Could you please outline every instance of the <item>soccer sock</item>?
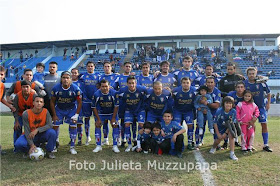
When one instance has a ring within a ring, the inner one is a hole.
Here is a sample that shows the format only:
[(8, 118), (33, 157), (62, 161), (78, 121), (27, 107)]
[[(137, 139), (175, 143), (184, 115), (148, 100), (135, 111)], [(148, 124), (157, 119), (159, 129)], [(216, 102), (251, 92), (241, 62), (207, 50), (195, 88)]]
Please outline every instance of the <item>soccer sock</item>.
[(135, 140), (137, 136), (136, 137), (137, 131), (137, 125), (135, 121), (133, 121), (132, 128), (133, 136), (133, 140)]
[(188, 144), (192, 144), (193, 138), (193, 134), (194, 128), (192, 127), (193, 128), (188, 128), (187, 134), (188, 136)]
[(95, 134), (96, 142), (97, 145), (101, 145), (101, 128), (97, 128), (96, 126), (95, 130)]
[(56, 131), (57, 135), (57, 137), (56, 141), (59, 142), (59, 138), (60, 128), (59, 126)]
[(108, 122), (109, 121), (105, 122), (103, 126), (103, 130), (104, 138), (108, 138), (109, 128)]
[(262, 133), (263, 140), (264, 144), (264, 146), (268, 146), (268, 132), (266, 133)]
[(199, 134), (199, 128), (200, 127), (196, 126), (195, 135), (196, 145), (198, 145), (200, 140), (199, 137), (200, 139)]
[(113, 138), (113, 145), (117, 145), (117, 140), (119, 137), (119, 135), (118, 128), (113, 128), (112, 136)]
[(71, 129), (70, 124), (68, 129), (69, 131), (69, 137), (71, 141)]
[(75, 146), (75, 142), (77, 135), (77, 128), (76, 127), (74, 128), (70, 128), (70, 134), (71, 142), (70, 146), (73, 147)]
[(123, 141), (124, 141), (125, 135), (125, 126), (123, 122), (123, 120), (121, 120), (120, 132), (122, 140)]
[(83, 140), (82, 139), (82, 130), (83, 130), (82, 126), (80, 126), (77, 128), (78, 140), (79, 141)]
[(85, 133), (87, 137), (89, 136), (90, 124), (90, 120), (89, 119), (85, 119)]
[(127, 141), (130, 146), (131, 144), (131, 135), (130, 126), (126, 127), (125, 128), (125, 136)]

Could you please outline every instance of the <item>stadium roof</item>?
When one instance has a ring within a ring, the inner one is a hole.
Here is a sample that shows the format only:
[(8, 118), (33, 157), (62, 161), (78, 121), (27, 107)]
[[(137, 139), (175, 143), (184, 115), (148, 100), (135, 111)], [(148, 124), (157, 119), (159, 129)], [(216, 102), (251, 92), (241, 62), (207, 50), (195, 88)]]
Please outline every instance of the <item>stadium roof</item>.
[(71, 40), (51, 41), (41, 42), (23, 43), (9, 44), (5, 44), (1, 45), (1, 49), (2, 51), (11, 50), (23, 50), (27, 48), (30, 49), (39, 49), (54, 45), (57, 47), (67, 47), (84, 46), (87, 44), (85, 43), (104, 42), (129, 41), (153, 40), (160, 40), (181, 39), (213, 39), (234, 38), (240, 38), (244, 39), (255, 38), (279, 38), (280, 34), (235, 34), (233, 35), (188, 35), (166, 36), (152, 36), (134, 37), (112, 38), (90, 39)]

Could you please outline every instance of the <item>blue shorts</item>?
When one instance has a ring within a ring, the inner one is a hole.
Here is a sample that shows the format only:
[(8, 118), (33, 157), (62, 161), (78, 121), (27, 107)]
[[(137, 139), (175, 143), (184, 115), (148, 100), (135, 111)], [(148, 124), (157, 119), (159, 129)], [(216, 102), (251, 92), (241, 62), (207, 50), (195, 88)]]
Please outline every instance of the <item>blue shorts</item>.
[[(226, 127), (222, 125), (218, 125), (218, 129), (220, 134), (222, 135), (226, 132), (227, 128)], [(218, 139), (218, 137), (216, 133), (214, 135), (214, 139)]]
[[(101, 119), (102, 125), (103, 125), (106, 120), (111, 121), (113, 114), (109, 114), (111, 115), (99, 115), (100, 119)], [(117, 115), (116, 117), (116, 123), (117, 121), (117, 124), (119, 119)]]
[(184, 119), (187, 125), (192, 125), (193, 123), (193, 118), (194, 116), (193, 111), (189, 111), (185, 113), (179, 111), (174, 109), (173, 116), (173, 120), (179, 123), (181, 123)]
[(92, 114), (92, 112), (91, 103), (89, 102), (83, 102), (82, 105), (82, 116), (87, 117), (85, 118), (89, 118)]
[(163, 116), (161, 115), (157, 115), (151, 112), (147, 112), (147, 120), (146, 121), (153, 123), (156, 121), (162, 122), (163, 120)]
[(146, 115), (144, 110), (141, 111), (137, 113), (132, 113), (129, 111), (125, 111), (124, 118), (124, 123), (133, 123), (134, 118), (137, 118), (138, 123), (144, 123), (145, 121), (145, 115)]
[(267, 112), (265, 108), (259, 108), (260, 113), (258, 119), (260, 123), (267, 123)]
[(76, 114), (76, 110), (78, 109), (74, 108), (70, 110), (62, 110), (57, 107), (55, 107), (56, 114), (59, 119), (59, 121), (56, 121), (54, 125), (54, 126), (58, 126), (62, 124), (63, 124), (63, 122), (70, 124), (70, 126), (76, 126), (76, 123), (73, 123), (72, 119), (71, 121), (71, 117), (75, 115)]

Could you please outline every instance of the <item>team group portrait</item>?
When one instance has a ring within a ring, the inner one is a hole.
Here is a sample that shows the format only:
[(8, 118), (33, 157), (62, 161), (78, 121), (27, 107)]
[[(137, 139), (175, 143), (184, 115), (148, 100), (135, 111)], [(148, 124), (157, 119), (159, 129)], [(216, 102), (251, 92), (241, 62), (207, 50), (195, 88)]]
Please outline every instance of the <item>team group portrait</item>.
[[(157, 36), (129, 35), (125, 37), (98, 37), (93, 35), (92, 39), (59, 39), (44, 39), (42, 33), (38, 39), (21, 40), (19, 35), (13, 40), (1, 38), (0, 69), (0, 119), (1, 185), (174, 185), (279, 185), (280, 181), (278, 174), (280, 170), (279, 126), (280, 108), (280, 32), (262, 32), (258, 34), (252, 32), (244, 33), (194, 34), (196, 33), (161, 35)], [(3, 2), (3, 15), (12, 6), (9, 2)], [(64, 34), (80, 24), (73, 23)], [(119, 22), (119, 28), (115, 27), (111, 31), (125, 26)], [(108, 23), (114, 20), (111, 16)]]

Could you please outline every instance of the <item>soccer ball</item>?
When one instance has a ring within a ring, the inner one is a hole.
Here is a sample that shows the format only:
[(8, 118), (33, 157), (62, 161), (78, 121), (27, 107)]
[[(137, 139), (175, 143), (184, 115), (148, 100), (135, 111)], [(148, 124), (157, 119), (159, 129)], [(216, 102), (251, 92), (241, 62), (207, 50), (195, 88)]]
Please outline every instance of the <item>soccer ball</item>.
[(44, 153), (43, 149), (42, 149), (38, 147), (29, 155), (29, 156), (31, 160), (35, 160), (38, 161), (43, 159), (44, 157)]

